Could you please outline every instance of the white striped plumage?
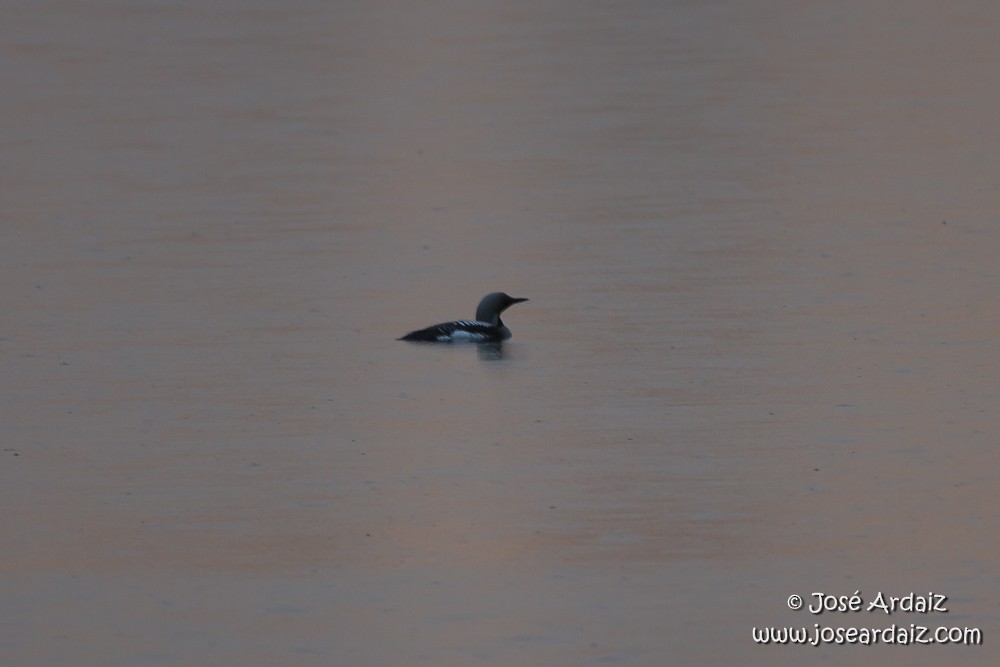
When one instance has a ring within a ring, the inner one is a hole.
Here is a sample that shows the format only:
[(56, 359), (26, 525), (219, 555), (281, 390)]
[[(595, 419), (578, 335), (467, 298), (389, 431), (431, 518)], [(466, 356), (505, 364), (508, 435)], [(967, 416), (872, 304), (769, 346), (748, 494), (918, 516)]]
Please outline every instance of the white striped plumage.
[(524, 298), (515, 298), (501, 292), (487, 294), (478, 306), (475, 320), (461, 320), (443, 323), (412, 332), (400, 338), (399, 340), (431, 342), (498, 342), (511, 338), (511, 333), (500, 318), (500, 313), (513, 304), (528, 300)]

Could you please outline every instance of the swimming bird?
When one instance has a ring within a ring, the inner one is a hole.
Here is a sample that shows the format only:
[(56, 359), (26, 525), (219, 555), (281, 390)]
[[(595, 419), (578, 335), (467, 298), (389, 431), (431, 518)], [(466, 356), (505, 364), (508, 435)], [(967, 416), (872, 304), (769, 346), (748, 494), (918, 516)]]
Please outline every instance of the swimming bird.
[(409, 333), (396, 340), (434, 342), (498, 342), (511, 338), (511, 331), (501, 320), (500, 315), (504, 310), (517, 303), (528, 301), (528, 298), (514, 298), (502, 292), (494, 292), (483, 297), (476, 310), (475, 320), (464, 320), (442, 323)]

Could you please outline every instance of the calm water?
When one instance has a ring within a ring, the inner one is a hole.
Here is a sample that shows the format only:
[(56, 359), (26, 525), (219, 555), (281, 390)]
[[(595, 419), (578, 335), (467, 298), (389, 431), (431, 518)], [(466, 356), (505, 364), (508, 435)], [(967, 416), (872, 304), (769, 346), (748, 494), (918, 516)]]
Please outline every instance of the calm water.
[[(1000, 177), (1000, 10), (978, 2), (806, 6), (801, 3), (328, 3), (9, 2), (1, 20), (0, 303), (2, 548), (0, 552), (0, 659), (8, 665), (336, 665), (355, 666), (782, 664), (985, 665), (1000, 659), (998, 476)], [(983, 646), (765, 647), (752, 642), (754, 626), (979, 627)], [(443, 320), (471, 318), (480, 296), (495, 289), (532, 299), (504, 315), (515, 337), (501, 349), (403, 344), (394, 337)], [(791, 612), (787, 596), (838, 595), (948, 594), (948, 614)]]

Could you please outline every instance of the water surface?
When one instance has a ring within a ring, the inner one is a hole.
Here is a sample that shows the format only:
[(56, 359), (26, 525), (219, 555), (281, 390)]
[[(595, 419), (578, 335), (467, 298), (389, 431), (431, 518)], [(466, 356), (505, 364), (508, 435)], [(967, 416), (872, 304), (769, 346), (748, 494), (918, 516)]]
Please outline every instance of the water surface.
[[(12, 4), (3, 12), (0, 73), (8, 99), (0, 110), (3, 438), (0, 656), (15, 665), (386, 665), (985, 664), (998, 660), (997, 371), (1000, 132), (1000, 12), (982, 3), (722, 3), (266, 3), (53, 2)], [(765, 647), (752, 643), (753, 626), (968, 626), (982, 629), (983, 646)], [(504, 315), (515, 337), (501, 349), (403, 344), (394, 337), (443, 320), (470, 318), (481, 295), (497, 290), (532, 299)], [(836, 595), (947, 593), (948, 615), (813, 614), (788, 610), (786, 598), (820, 591)]]

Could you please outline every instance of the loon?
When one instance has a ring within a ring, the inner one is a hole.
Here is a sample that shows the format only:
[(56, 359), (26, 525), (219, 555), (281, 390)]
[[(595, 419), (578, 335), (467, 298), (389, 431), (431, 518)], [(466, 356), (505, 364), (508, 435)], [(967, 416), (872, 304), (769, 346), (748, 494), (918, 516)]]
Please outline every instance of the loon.
[(502, 292), (495, 292), (484, 296), (477, 308), (475, 320), (462, 320), (443, 323), (409, 333), (397, 340), (411, 341), (442, 342), (446, 343), (463, 341), (472, 342), (498, 342), (511, 338), (511, 331), (501, 320), (500, 315), (504, 310), (517, 303), (528, 301), (528, 298), (514, 298)]

